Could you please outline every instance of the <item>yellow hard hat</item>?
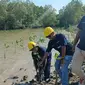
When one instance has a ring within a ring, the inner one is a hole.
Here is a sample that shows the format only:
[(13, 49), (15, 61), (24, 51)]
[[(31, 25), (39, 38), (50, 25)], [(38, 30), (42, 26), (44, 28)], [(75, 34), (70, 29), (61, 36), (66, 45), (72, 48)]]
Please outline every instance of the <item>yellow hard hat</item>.
[(46, 27), (44, 31), (45, 38), (46, 37), (48, 36), (53, 32), (55, 31), (50, 27)]
[(29, 43), (28, 41), (28, 46), (29, 50), (32, 50), (36, 45), (36, 43), (32, 41), (30, 41)]

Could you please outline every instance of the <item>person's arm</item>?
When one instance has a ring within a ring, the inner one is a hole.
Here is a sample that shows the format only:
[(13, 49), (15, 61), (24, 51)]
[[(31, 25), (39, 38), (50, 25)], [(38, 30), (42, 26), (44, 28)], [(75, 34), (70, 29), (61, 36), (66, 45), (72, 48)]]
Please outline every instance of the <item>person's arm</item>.
[(62, 46), (62, 58), (64, 58), (66, 54), (66, 46)]
[(32, 57), (34, 66), (36, 70), (36, 73), (38, 68), (37, 63), (38, 63), (36, 59), (34, 59), (38, 56), (34, 55), (33, 54), (32, 52)]
[(62, 55), (61, 64), (65, 63), (64, 62), (64, 58), (66, 54), (66, 46), (62, 46), (61, 52), (62, 50), (62, 54), (61, 57)]
[(34, 66), (36, 70), (36, 73), (38, 68), (38, 67), (36, 62), (34, 60)]
[(48, 56), (49, 53), (47, 51), (42, 59), (41, 64), (43, 63)]
[(60, 37), (60, 43), (62, 47), (61, 48), (61, 56), (62, 60), (61, 58), (61, 64), (65, 63), (64, 62), (64, 58), (66, 55), (66, 50), (67, 40), (63, 34), (61, 34)]
[(82, 30), (78, 29), (76, 36), (73, 43), (73, 52), (75, 49), (75, 47), (79, 40), (80, 36), (80, 31)]
[(52, 49), (52, 45), (49, 41), (48, 46), (44, 55), (41, 62), (40, 61), (40, 65), (43, 63), (48, 56)]

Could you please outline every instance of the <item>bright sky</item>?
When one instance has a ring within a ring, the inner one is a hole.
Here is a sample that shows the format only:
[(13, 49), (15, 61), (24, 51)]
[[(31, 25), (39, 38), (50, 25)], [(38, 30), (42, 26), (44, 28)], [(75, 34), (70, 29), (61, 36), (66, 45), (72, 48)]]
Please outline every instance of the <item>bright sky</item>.
[[(62, 7), (66, 5), (70, 2), (72, 1), (70, 0), (30, 0), (32, 1), (37, 5), (42, 6), (50, 4), (51, 5), (55, 8), (56, 8), (58, 12)], [(82, 4), (85, 4), (85, 0), (80, 0), (84, 3)]]

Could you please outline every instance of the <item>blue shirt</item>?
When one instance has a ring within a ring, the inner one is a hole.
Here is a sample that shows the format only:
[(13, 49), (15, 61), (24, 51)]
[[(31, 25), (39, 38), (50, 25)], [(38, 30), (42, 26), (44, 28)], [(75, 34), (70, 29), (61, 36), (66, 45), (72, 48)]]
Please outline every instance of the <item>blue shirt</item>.
[(80, 33), (80, 40), (77, 47), (80, 48), (80, 49), (85, 51), (85, 16), (83, 16), (80, 22), (77, 27), (81, 30)]
[(56, 34), (55, 38), (49, 41), (47, 50), (45, 51), (50, 52), (51, 52), (51, 51), (53, 48), (61, 53), (59, 54), (62, 55), (62, 46), (66, 46), (66, 55), (73, 55), (72, 49), (72, 45), (67, 41), (66, 37), (62, 34)]

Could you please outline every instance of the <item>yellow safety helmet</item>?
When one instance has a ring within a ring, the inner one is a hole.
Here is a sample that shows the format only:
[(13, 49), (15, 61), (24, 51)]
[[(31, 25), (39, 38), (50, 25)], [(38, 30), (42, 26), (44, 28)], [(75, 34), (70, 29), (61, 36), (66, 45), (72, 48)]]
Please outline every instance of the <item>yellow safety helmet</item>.
[(28, 46), (29, 50), (32, 50), (36, 45), (36, 43), (32, 41), (30, 41), (29, 43), (28, 41)]
[(46, 37), (48, 36), (53, 32), (55, 31), (50, 27), (46, 27), (44, 31), (45, 38)]

